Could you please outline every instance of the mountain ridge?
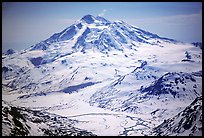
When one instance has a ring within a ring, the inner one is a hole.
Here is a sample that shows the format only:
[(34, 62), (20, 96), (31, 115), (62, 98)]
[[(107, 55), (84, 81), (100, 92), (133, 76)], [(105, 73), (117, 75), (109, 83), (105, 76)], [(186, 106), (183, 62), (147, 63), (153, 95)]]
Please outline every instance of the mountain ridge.
[[(48, 46), (57, 42), (67, 41), (72, 40), (74, 36), (80, 33), (79, 35), (82, 40), (78, 39), (77, 42), (71, 47), (74, 49), (76, 48), (78, 44), (76, 43), (83, 43), (83, 45), (87, 47), (82, 50), (83, 51), (89, 47), (94, 47), (93, 44), (98, 44), (98, 42), (96, 41), (87, 42), (83, 40), (85, 39), (92, 39), (93, 35), (96, 35), (100, 40), (100, 35), (106, 32), (110, 35), (101, 42), (100, 46), (99, 51), (108, 51), (104, 48), (109, 46), (109, 50), (112, 46), (110, 45), (113, 43), (117, 43), (121, 46), (128, 43), (128, 41), (123, 41), (123, 40), (128, 38), (126, 37), (129, 37), (131, 41), (154, 44), (156, 45), (161, 42), (159, 41), (174, 42), (174, 43), (179, 42), (175, 40), (163, 37), (160, 37), (157, 35), (143, 30), (132, 26), (122, 21), (119, 21), (111, 22), (102, 17), (99, 16), (95, 17), (91, 15), (85, 15), (85, 16), (81, 18), (81, 20), (74, 24), (73, 24), (62, 31), (58, 33), (53, 34), (52, 36), (45, 40), (37, 44), (32, 46), (33, 48), (30, 50), (39, 50), (37, 49), (43, 50), (47, 50)], [(150, 39), (158, 39), (157, 41), (152, 43), (152, 42), (147, 41)], [(87, 29), (84, 29), (83, 33), (80, 32), (83, 27)], [(116, 38), (119, 36), (120, 37), (122, 41)], [(112, 41), (108, 39), (109, 38), (111, 38), (112, 36)], [(109, 28), (107, 29), (104, 28)], [(94, 33), (92, 34), (89, 33)]]

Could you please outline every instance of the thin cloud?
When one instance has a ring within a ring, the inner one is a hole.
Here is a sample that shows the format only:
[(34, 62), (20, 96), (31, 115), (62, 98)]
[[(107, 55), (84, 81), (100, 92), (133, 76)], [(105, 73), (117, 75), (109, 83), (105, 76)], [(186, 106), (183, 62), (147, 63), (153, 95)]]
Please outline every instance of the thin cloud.
[(103, 9), (103, 11), (102, 12), (97, 15), (99, 16), (104, 16), (107, 11), (107, 9)]
[(175, 24), (189, 22), (193, 22), (202, 21), (202, 13), (199, 13), (195, 14), (182, 15), (168, 16), (160, 17), (148, 18), (134, 19), (130, 19), (124, 20), (127, 22), (131, 24), (138, 24), (136, 23), (142, 24), (140, 23), (149, 24), (155, 24), (162, 23)]
[(178, 15), (170, 16), (156, 17), (148, 18), (144, 18), (124, 19), (125, 22), (132, 25), (159, 35), (159, 36), (176, 39), (177, 40), (187, 42), (200, 41), (202, 36), (202, 15), (201, 13), (198, 13), (194, 14)]

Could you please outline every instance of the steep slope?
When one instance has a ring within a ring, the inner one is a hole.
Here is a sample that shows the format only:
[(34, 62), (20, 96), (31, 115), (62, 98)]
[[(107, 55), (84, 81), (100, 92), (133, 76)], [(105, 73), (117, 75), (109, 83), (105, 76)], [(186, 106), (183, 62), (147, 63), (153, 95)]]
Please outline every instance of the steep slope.
[[(95, 17), (91, 15), (85, 15), (81, 20), (63, 30), (62, 32), (58, 33), (56, 33), (49, 38), (33, 46), (30, 50), (47, 50), (50, 45), (55, 45), (56, 43), (60, 43), (64, 41), (71, 45), (74, 51), (81, 51), (79, 50), (85, 51), (85, 49), (95, 48), (99, 50), (101, 52), (106, 52), (110, 50), (110, 48), (122, 50), (124, 45), (130, 47), (131, 47), (138, 44), (136, 43), (146, 43), (155, 45), (159, 45), (162, 42), (172, 42), (176, 43), (177, 41), (176, 40), (160, 37), (159, 36), (130, 25), (129, 25), (122, 21), (119, 21), (111, 22), (99, 16)], [(68, 43), (72, 41), (74, 43)]]
[(164, 122), (160, 125), (154, 128), (153, 131), (152, 135), (163, 136), (201, 136), (202, 134), (202, 95), (201, 97), (197, 97), (194, 101), (181, 112), (179, 113), (174, 117), (164, 120)]
[[(143, 93), (147, 93), (143, 96), (151, 95), (155, 95), (158, 96), (164, 94), (168, 94), (174, 97), (175, 98), (180, 98), (180, 100), (193, 99), (197, 98), (196, 97), (201, 95), (201, 89), (197, 92), (196, 89), (197, 87), (201, 88), (202, 85), (195, 82), (200, 80), (197, 80), (202, 77), (202, 71), (198, 71), (200, 72), (194, 72), (190, 74), (181, 72), (177, 73), (174, 72), (165, 74), (151, 85), (145, 88), (141, 88), (143, 89), (139, 90)], [(187, 85), (188, 87), (185, 86)], [(185, 89), (188, 88), (190, 89)]]
[(196, 46), (197, 47), (201, 48), (202, 50), (202, 43), (200, 42), (193, 42), (192, 44)]

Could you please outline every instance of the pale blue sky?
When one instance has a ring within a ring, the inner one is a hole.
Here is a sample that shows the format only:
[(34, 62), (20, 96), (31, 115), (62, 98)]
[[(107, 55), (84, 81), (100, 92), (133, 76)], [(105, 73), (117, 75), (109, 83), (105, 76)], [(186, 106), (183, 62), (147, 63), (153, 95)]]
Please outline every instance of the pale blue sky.
[(181, 41), (186, 42), (202, 41), (202, 2), (57, 2), (3, 2), (2, 5), (2, 50), (4, 51), (10, 48), (12, 48), (16, 50), (20, 50), (28, 47), (48, 38), (53, 34), (61, 31), (72, 24), (77, 20), (79, 20), (85, 15), (90, 14), (94, 16), (100, 15), (107, 19), (111, 21), (118, 20), (123, 20), (129, 24), (137, 26), (141, 28), (150, 32), (158, 34), (159, 36), (171, 38)]

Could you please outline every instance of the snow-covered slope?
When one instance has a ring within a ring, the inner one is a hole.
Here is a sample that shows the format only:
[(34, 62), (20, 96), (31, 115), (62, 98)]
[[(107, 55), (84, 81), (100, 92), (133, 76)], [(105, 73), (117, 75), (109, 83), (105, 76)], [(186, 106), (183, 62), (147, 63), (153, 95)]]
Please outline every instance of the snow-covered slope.
[(176, 115), (175, 117), (164, 120), (164, 122), (160, 125), (153, 129), (153, 131), (152, 135), (165, 136), (201, 136), (202, 134), (202, 95), (201, 97), (197, 97), (194, 101), (181, 112)]
[(188, 106), (197, 97), (202, 95), (202, 50), (192, 44), (180, 42), (172, 39), (161, 37), (157, 35), (128, 24), (122, 21), (111, 22), (102, 17), (95, 17), (91, 15), (86, 15), (72, 25), (68, 27), (61, 32), (54, 34), (49, 38), (20, 52), (2, 55), (2, 96), (3, 100), (17, 107), (23, 107), (52, 113), (72, 118), (82, 122), (74, 124), (79, 128), (83, 128), (98, 135), (145, 135), (147, 131), (158, 125), (166, 119), (176, 115)]
[(83, 52), (87, 50), (85, 49), (92, 49), (92, 48), (100, 51), (101, 52), (106, 52), (111, 50), (112, 49), (123, 50), (124, 46), (130, 48), (135, 47), (136, 44), (141, 43), (145, 43), (155, 45), (159, 44), (162, 42), (169, 42), (174, 43), (178, 42), (176, 40), (160, 37), (158, 35), (148, 32), (136, 27), (129, 25), (123, 21), (119, 21), (111, 22), (99, 16), (95, 17), (91, 15), (86, 15), (79, 21), (78, 21), (74, 24), (68, 27), (60, 33), (56, 33), (49, 38), (33, 46), (30, 50), (47, 50), (57, 44), (62, 44), (62, 42), (66, 41), (67, 43), (67, 48), (71, 46), (73, 51), (81, 51)]
[(74, 125), (77, 121), (69, 119), (65, 117), (58, 116), (54, 114), (50, 114), (45, 112), (41, 112), (36, 110), (32, 110), (24, 108), (16, 107), (12, 105), (10, 105), (4, 101), (2, 99), (2, 135), (5, 136), (30, 136), (34, 135), (45, 136), (94, 136), (94, 134), (90, 132), (76, 128)]
[(201, 48), (202, 50), (202, 43), (200, 42), (193, 42), (192, 44), (196, 46), (197, 47)]

